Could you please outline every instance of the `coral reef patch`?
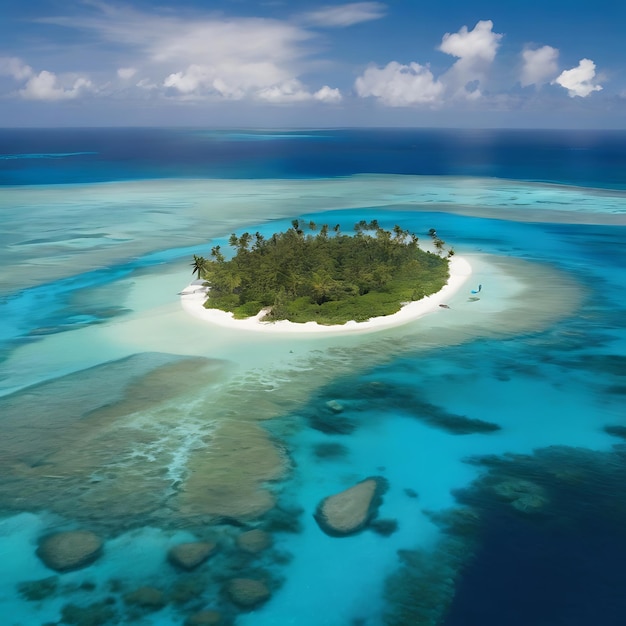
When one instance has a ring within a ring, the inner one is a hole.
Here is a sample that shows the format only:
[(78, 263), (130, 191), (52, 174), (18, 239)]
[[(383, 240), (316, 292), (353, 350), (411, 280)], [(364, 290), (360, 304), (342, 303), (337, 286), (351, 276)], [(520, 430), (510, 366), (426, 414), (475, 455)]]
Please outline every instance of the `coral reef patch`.
[(75, 530), (56, 533), (47, 537), (42, 540), (37, 550), (37, 554), (47, 567), (62, 572), (83, 568), (97, 560), (102, 553), (103, 543), (102, 539), (92, 532), (84, 530)]
[(337, 537), (341, 537), (357, 533), (366, 528), (376, 515), (379, 507), (382, 502), (382, 496), (388, 488), (388, 483), (385, 478), (377, 476), (367, 478), (353, 486), (339, 493), (326, 497), (319, 503), (314, 516), (319, 526), (326, 534)]

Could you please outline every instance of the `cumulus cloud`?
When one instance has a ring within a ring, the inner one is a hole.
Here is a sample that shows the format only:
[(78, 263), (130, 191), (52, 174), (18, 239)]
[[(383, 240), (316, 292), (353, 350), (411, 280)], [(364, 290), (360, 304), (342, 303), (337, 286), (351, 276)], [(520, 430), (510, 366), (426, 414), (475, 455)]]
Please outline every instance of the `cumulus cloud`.
[(593, 82), (596, 75), (595, 68), (595, 64), (592, 60), (584, 58), (580, 61), (578, 66), (569, 70), (565, 70), (553, 81), (567, 90), (570, 97), (587, 97), (593, 92), (603, 90), (602, 86)]
[(313, 94), (314, 99), (321, 102), (330, 103), (337, 103), (342, 101), (343, 97), (339, 89), (330, 87), (325, 85), (320, 89)]
[(481, 20), (475, 26), (471, 31), (465, 25), (456, 33), (446, 33), (443, 37), (439, 50), (445, 53), (458, 58), (451, 68), (440, 78), (453, 96), (475, 99), (481, 97), (480, 85), (486, 81), (487, 71), (494, 60), (503, 35), (493, 32), (493, 22), (489, 20)]
[(408, 65), (393, 61), (382, 67), (369, 67), (355, 82), (355, 90), (360, 97), (372, 96), (389, 106), (439, 105), (447, 98), (461, 97), (468, 100), (475, 100), (481, 97), (480, 84), (485, 80), (487, 71), (495, 57), (502, 35), (493, 31), (493, 23), (489, 20), (478, 22), (471, 32), (465, 25), (456, 34), (445, 33), (438, 49), (459, 59), (439, 78), (434, 77), (428, 66), (413, 62)]
[(325, 86), (314, 93), (309, 92), (304, 85), (297, 79), (293, 79), (280, 84), (259, 90), (255, 95), (256, 99), (266, 102), (277, 104), (282, 104), (311, 101), (313, 100), (328, 103), (336, 103), (342, 101), (342, 96), (339, 90)]
[(463, 26), (457, 33), (446, 33), (443, 37), (439, 50), (463, 60), (476, 60), (478, 59), (490, 62), (494, 60), (499, 43), (503, 35), (499, 34), (493, 32), (493, 22), (490, 20), (483, 20), (478, 22), (472, 31), (469, 31), (467, 26)]
[[(92, 1), (96, 14), (50, 19), (44, 21), (92, 32), (97, 38), (126, 48), (126, 54), (136, 54), (137, 64), (151, 73), (152, 79), (146, 83), (145, 78), (137, 75), (139, 86), (153, 89), (156, 76), (161, 76), (157, 86), (171, 97), (187, 99), (218, 98), (238, 100), (248, 98), (279, 102), (288, 100), (293, 102), (314, 97), (308, 87), (295, 88), (296, 83), (309, 68), (310, 50), (304, 45), (316, 35), (294, 22), (268, 18), (184, 16), (170, 12), (144, 12), (128, 6), (103, 4)], [(334, 8), (345, 10), (343, 19), (364, 20), (365, 16), (381, 9), (379, 3), (366, 2)], [(323, 91), (322, 103), (331, 101), (330, 95)], [(131, 68), (120, 68), (124, 73)]]
[(279, 104), (308, 101), (312, 99), (313, 95), (305, 89), (300, 81), (296, 79), (292, 79), (281, 84), (269, 87), (259, 90), (256, 94), (257, 99), (267, 102)]
[(82, 91), (91, 87), (91, 82), (87, 79), (83, 77), (76, 78), (70, 86), (63, 86), (55, 73), (44, 70), (33, 76), (28, 80), (24, 88), (20, 90), (20, 94), (24, 99), (54, 101), (73, 99), (79, 96)]
[(173, 88), (184, 94), (187, 94), (197, 90), (201, 85), (210, 83), (210, 79), (205, 68), (194, 64), (189, 66), (186, 70), (170, 74), (164, 81), (164, 86)]
[(304, 21), (312, 25), (330, 27), (346, 27), (362, 22), (376, 20), (385, 16), (387, 6), (379, 2), (357, 2), (343, 5), (333, 6), (327, 6), (311, 12), (306, 13), (302, 17)]
[(558, 64), (559, 50), (550, 46), (546, 45), (536, 49), (526, 48), (522, 53), (523, 64), (521, 72), (520, 83), (523, 87), (534, 85), (540, 86), (549, 82), (554, 79), (558, 72)]
[(36, 100), (53, 101), (74, 99), (93, 86), (90, 80), (82, 76), (64, 76), (60, 78), (53, 72), (45, 70), (35, 73), (33, 68), (17, 57), (0, 57), (0, 75), (8, 75), (24, 85), (16, 94), (25, 99)]
[(0, 75), (6, 75), (11, 76), (16, 80), (20, 81), (25, 80), (33, 75), (33, 71), (31, 67), (23, 62), (22, 60), (16, 57), (0, 57)]
[(169, 75), (164, 81), (164, 86), (174, 89), (183, 94), (210, 95), (216, 95), (224, 98), (237, 100), (256, 94), (261, 90), (274, 88), (278, 85), (283, 85), (295, 84), (296, 78), (291, 78), (288, 72), (283, 71), (266, 61), (252, 61), (244, 65), (222, 66), (193, 64), (184, 70)]
[(374, 96), (387, 105), (397, 107), (421, 104), (434, 104), (438, 102), (444, 90), (444, 85), (435, 79), (431, 71), (426, 67), (414, 62), (406, 65), (393, 61), (383, 68), (373, 67), (367, 68), (362, 76), (358, 77), (355, 83), (355, 89), (358, 95), (362, 97)]

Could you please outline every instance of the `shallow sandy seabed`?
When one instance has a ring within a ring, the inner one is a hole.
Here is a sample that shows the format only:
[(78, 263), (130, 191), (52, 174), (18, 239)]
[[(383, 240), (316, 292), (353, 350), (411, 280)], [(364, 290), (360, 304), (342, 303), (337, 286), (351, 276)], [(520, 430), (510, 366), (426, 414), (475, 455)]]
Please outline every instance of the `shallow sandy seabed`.
[[(18, 349), (5, 365), (33, 384), (3, 398), (0, 410), (15, 428), (5, 434), (15, 440), (16, 454), (7, 456), (2, 494), (9, 510), (22, 510), (25, 494), (33, 508), (53, 510), (62, 517), (90, 519), (110, 529), (144, 524), (148, 518), (158, 526), (193, 526), (207, 517), (225, 515), (249, 519), (273, 506), (274, 497), (267, 484), (283, 477), (290, 464), (272, 436), (254, 423), (290, 414), (308, 402), (314, 392), (342, 376), (383, 363), (399, 355), (437, 349), (483, 337), (506, 337), (537, 331), (577, 309), (583, 293), (571, 278), (547, 265), (503, 257), (463, 254), (470, 261), (455, 258), (455, 269), (472, 268), (472, 283), (461, 282), (454, 293), (446, 292), (447, 310), (431, 302), (416, 318), (372, 332), (311, 332), (239, 332), (238, 322), (230, 321), (230, 327), (215, 326), (189, 315), (175, 296), (167, 295), (169, 304), (136, 311), (112, 324), (99, 325), (47, 337)], [(45, 451), (20, 433), (21, 418), (34, 406), (45, 407), (47, 422), (58, 426)], [(130, 354), (170, 354), (176, 362), (149, 359), (146, 371), (120, 383), (115, 374)], [(131, 282), (125, 304), (144, 301), (163, 291), (163, 276), (154, 274)], [(54, 405), (37, 400), (50, 391), (38, 378), (38, 367), (68, 375), (50, 382), (61, 400)], [(84, 345), (106, 345), (109, 362), (94, 369)], [(173, 295), (188, 270), (168, 275), (166, 282)], [(178, 380), (176, 391), (163, 388), (164, 375), (171, 382)], [(89, 396), (79, 403), (75, 389), (84, 389)], [(480, 282), (484, 286), (478, 297), (470, 293)], [(202, 295), (195, 298), (195, 306), (202, 310)]]

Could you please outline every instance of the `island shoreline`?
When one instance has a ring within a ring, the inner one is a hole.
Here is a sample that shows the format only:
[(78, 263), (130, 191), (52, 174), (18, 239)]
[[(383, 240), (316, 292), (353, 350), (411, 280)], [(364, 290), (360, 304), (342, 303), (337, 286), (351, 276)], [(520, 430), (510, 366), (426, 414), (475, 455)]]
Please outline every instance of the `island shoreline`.
[(345, 334), (359, 332), (371, 332), (403, 325), (441, 309), (446, 300), (456, 293), (472, 274), (472, 267), (465, 257), (455, 256), (450, 259), (448, 281), (440, 291), (413, 302), (407, 303), (397, 313), (385, 316), (375, 317), (363, 322), (349, 321), (341, 325), (321, 325), (316, 322), (296, 323), (285, 320), (266, 322), (259, 320), (266, 313), (262, 311), (254, 317), (239, 320), (234, 318), (232, 313), (216, 309), (208, 309), (204, 307), (207, 288), (203, 286), (203, 281), (193, 281), (179, 293), (182, 309), (192, 316), (216, 326), (256, 332), (277, 333), (334, 333)]

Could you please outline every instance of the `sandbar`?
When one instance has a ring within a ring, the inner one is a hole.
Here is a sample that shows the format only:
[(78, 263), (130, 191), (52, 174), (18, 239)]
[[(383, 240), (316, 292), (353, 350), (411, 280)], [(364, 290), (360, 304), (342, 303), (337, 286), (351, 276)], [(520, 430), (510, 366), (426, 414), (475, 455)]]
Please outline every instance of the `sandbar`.
[(472, 268), (467, 259), (454, 255), (449, 262), (449, 279), (441, 290), (420, 300), (405, 304), (397, 313), (385, 316), (375, 317), (363, 322), (349, 321), (341, 325), (322, 325), (315, 322), (296, 323), (285, 320), (270, 322), (260, 321), (266, 310), (259, 312), (256, 316), (244, 319), (234, 319), (232, 313), (203, 307), (207, 297), (207, 288), (202, 280), (195, 280), (180, 293), (182, 307), (188, 314), (215, 325), (239, 330), (272, 333), (341, 333), (370, 332), (402, 325), (415, 320), (427, 314), (441, 310), (441, 305), (459, 290), (472, 274)]

